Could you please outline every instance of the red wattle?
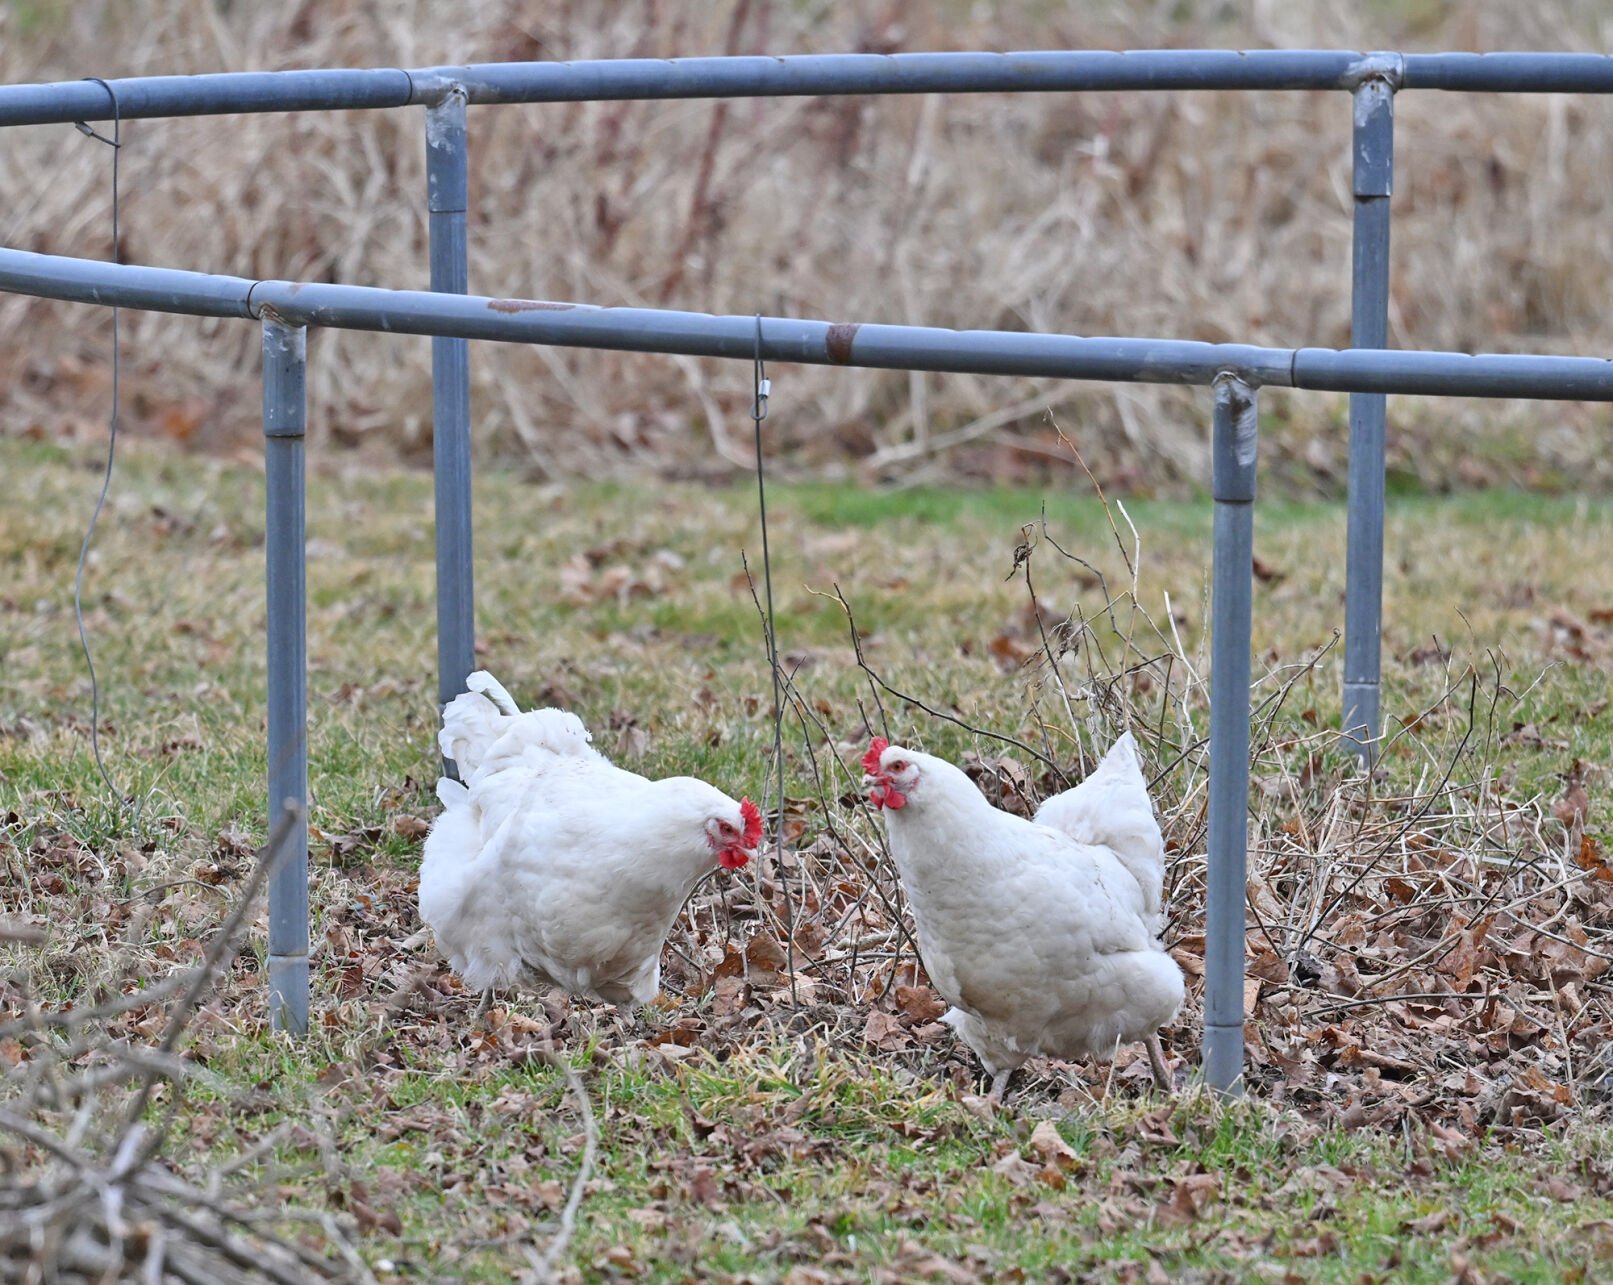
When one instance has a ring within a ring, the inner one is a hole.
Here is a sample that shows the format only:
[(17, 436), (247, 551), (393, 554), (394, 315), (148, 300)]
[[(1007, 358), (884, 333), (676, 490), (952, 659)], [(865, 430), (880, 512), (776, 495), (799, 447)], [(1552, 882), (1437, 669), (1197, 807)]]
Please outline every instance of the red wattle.
[(718, 862), (725, 870), (737, 870), (745, 866), (749, 860), (749, 854), (743, 850), (729, 847), (722, 850), (718, 856)]
[(898, 810), (904, 807), (907, 801), (906, 796), (891, 783), (884, 781), (876, 783), (870, 791), (869, 798), (870, 803), (877, 808), (887, 808)]

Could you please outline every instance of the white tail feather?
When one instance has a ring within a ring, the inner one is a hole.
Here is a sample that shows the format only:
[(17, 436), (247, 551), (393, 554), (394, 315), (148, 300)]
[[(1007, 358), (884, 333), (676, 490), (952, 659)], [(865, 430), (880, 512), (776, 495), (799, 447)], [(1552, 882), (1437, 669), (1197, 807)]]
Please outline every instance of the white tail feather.
[(456, 696), (443, 710), (438, 742), (443, 757), (454, 763), (460, 778), (467, 779), (480, 766), (482, 758), (503, 732), (510, 718), (501, 714), (489, 698), (473, 691)]
[(470, 674), (465, 682), (469, 691), (479, 693), (487, 697), (504, 714), (514, 716), (523, 712), (509, 693), (489, 671), (479, 670)]
[(1150, 913), (1158, 914), (1163, 900), (1164, 863), (1163, 842), (1141, 769), (1140, 754), (1130, 731), (1118, 738), (1091, 774), (1074, 788), (1045, 800), (1035, 815), (1035, 822), (1063, 831), (1078, 842), (1109, 847), (1138, 882)]
[(518, 764), (539, 769), (559, 757), (599, 757), (591, 746), (591, 737), (581, 720), (568, 711), (550, 708), (522, 712), (507, 690), (487, 671), (476, 671), (467, 678), (468, 691), (454, 698), (443, 710), (443, 725), (438, 738), (443, 756), (454, 763), (461, 780), (472, 783), (483, 775)]

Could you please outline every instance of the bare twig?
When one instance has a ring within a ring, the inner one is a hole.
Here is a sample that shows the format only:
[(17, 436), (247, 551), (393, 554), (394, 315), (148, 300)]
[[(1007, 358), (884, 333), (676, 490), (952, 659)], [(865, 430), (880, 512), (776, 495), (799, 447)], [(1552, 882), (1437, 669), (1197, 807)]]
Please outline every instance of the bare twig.
[(853, 611), (837, 583), (832, 595), (809, 589), (815, 596), (835, 598), (845, 612), (858, 666), (874, 685), (897, 699), (933, 717), (960, 727), (978, 736), (1014, 746), (1044, 765), (1062, 780), (1067, 780), (1057, 762), (1017, 738), (977, 726), (957, 716), (935, 708), (919, 698), (892, 687), (868, 662), (863, 651)]
[[(288, 805), (256, 860), (231, 912), (209, 943), (201, 964), (193, 971), (190, 982), (173, 1011), (157, 1050), (160, 1057), (171, 1055), (198, 1008), (201, 997), (213, 984), (218, 974), (234, 957), (239, 948), (239, 932), (248, 917), (257, 912), (257, 898), (276, 865), (288, 853), (292, 837), (299, 832), (300, 810)], [(126, 1113), (127, 1126), (133, 1127), (143, 1113), (159, 1077), (146, 1073)]]
[(540, 1254), (530, 1248), (527, 1255), (541, 1283), (554, 1280), (554, 1267), (565, 1252), (575, 1232), (577, 1215), (594, 1169), (598, 1142), (598, 1132), (591, 1102), (585, 1087), (569, 1059), (562, 1054), (549, 1050), (544, 1053), (545, 1060), (562, 1072), (582, 1118), (584, 1133), (583, 1154), (561, 1213), (559, 1227), (546, 1250)]

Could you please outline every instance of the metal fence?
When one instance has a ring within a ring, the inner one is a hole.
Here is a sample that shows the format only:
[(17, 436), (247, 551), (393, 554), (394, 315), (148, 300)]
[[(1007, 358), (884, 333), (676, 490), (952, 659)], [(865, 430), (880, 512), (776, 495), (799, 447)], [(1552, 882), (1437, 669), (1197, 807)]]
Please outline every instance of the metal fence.
[[(1270, 385), (1351, 393), (1344, 727), (1369, 760), (1378, 726), (1386, 394), (1613, 400), (1613, 364), (1599, 359), (1386, 352), (1394, 94), (1410, 90), (1613, 93), (1613, 57), (1573, 54), (1364, 54), (1336, 51), (1129, 51), (736, 57), (224, 74), (0, 86), (0, 126), (227, 113), (424, 106), (432, 292), (398, 292), (351, 286), (266, 282), (0, 250), (0, 289), (65, 300), (262, 321), (264, 340), (264, 426), (268, 469), (269, 749), (271, 810), (307, 798), (302, 442), (305, 428), (306, 326), (315, 325), (433, 335), (440, 699), (457, 695), (474, 665), (468, 342), (469, 338), (751, 359), (756, 354), (756, 318), (467, 297), (468, 104), (805, 95), (1192, 90), (1346, 90), (1352, 97), (1354, 181), (1353, 350), (1340, 351), (763, 319), (762, 355), (772, 360), (921, 370), (1213, 385), (1214, 537), (1209, 850), (1204, 1069), (1213, 1086), (1231, 1088), (1241, 1072), (1248, 756), (1252, 523), (1259, 387)], [(277, 1025), (300, 1031), (308, 1019), (306, 834), (271, 889), (271, 1014)]]

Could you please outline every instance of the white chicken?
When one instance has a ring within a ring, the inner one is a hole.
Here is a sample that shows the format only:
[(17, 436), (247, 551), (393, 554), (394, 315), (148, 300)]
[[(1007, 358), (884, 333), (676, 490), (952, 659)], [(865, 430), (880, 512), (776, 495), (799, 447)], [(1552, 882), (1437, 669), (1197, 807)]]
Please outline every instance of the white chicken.
[(549, 982), (572, 994), (617, 1004), (648, 1002), (659, 990), (661, 948), (676, 916), (699, 879), (716, 866), (736, 870), (752, 858), (763, 833), (760, 811), (748, 798), (737, 801), (705, 782), (683, 776), (654, 781), (614, 766), (590, 744), (591, 736), (576, 715), (555, 708), (523, 712), (490, 673), (478, 671), (466, 679), (469, 690), (446, 705), (438, 743), (462, 779), (441, 778), (436, 791), (445, 808), (426, 837), (419, 884), (420, 913), (448, 961), (469, 987), (486, 992), (520, 982)]
[(1111, 1055), (1120, 1042), (1145, 1041), (1156, 1085), (1171, 1087), (1157, 1030), (1177, 1013), (1185, 993), (1182, 971), (1160, 943), (1164, 849), (1130, 733), (1119, 738), (1092, 774), (1076, 788), (1047, 800), (1031, 822), (992, 807), (962, 770), (942, 760), (875, 739), (862, 761), (871, 801), (884, 814), (889, 846), (911, 906), (924, 965), (936, 989), (952, 1007), (944, 1017), (992, 1075), (991, 1100), (1001, 1102), (1011, 1076), (1030, 1056)]

